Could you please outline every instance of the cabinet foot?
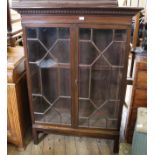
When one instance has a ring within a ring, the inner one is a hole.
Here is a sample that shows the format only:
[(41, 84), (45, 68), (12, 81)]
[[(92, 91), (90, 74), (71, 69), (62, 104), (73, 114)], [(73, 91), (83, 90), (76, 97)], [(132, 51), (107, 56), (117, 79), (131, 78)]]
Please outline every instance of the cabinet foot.
[(34, 143), (36, 146), (39, 142), (38, 136), (38, 132), (34, 129), (33, 130), (33, 137)]
[(114, 153), (118, 153), (119, 151), (119, 137), (118, 137), (114, 139), (114, 144), (113, 151)]

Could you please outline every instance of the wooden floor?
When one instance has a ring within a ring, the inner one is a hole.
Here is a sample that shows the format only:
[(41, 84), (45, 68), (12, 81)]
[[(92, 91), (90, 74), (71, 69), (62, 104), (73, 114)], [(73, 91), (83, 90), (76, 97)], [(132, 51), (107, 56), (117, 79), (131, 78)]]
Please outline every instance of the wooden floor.
[(111, 140), (101, 139), (89, 138), (81, 137), (67, 136), (50, 134), (45, 137), (44, 138), (38, 145), (34, 145), (33, 142), (34, 141), (30, 141), (25, 150), (23, 151), (17, 149), (14, 145), (10, 144), (8, 144), (8, 155), (115, 155), (112, 153), (113, 145), (113, 141)]

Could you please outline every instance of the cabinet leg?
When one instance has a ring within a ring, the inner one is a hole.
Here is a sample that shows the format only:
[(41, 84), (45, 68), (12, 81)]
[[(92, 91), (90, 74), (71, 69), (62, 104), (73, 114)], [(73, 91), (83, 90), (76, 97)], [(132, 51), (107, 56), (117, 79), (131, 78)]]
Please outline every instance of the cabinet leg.
[(113, 151), (114, 153), (118, 153), (119, 151), (119, 137), (116, 137), (114, 140), (114, 144)]
[(39, 142), (38, 136), (38, 132), (34, 129), (33, 130), (33, 136), (34, 144), (36, 144), (36, 146)]

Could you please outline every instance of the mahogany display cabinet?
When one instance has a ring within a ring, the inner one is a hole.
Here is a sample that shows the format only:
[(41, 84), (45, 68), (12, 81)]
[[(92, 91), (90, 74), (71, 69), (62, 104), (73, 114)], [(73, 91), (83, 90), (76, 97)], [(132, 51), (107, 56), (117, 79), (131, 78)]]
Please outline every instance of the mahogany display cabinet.
[(49, 1), (13, 0), (13, 8), (17, 10), (22, 16), (22, 22), (24, 38), (24, 44), (26, 59), (28, 86), (32, 120), (32, 126), (34, 139), (34, 143), (38, 144), (38, 132), (50, 132), (64, 134), (114, 139), (114, 152), (118, 152), (119, 137), (122, 109), (126, 87), (126, 79), (130, 38), (131, 21), (133, 14), (134, 16), (141, 8), (119, 8), (115, 0), (104, 1), (99, 0), (93, 1), (92, 0), (86, 1), (81, 0), (77, 1), (65, 0), (67, 1), (60, 0), (56, 1), (50, 0)]

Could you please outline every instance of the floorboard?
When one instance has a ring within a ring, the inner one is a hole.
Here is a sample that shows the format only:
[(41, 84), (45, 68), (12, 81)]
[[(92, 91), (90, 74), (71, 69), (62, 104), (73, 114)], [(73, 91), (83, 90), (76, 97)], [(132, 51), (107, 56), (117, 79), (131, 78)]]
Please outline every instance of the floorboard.
[(75, 142), (75, 137), (71, 136), (65, 136), (66, 152), (66, 155), (77, 155), (76, 143)]
[(54, 138), (54, 155), (63, 155), (67, 154), (65, 153), (66, 151), (65, 144), (65, 140), (64, 136), (60, 135), (55, 135)]
[(84, 137), (67, 136), (61, 135), (50, 134), (46, 136), (42, 140), (38, 145), (34, 145), (32, 140), (29, 142), (24, 151), (19, 150), (13, 145), (8, 143), (8, 155), (113, 155), (112, 151), (113, 147), (113, 142), (112, 140), (100, 139)]
[(54, 135), (52, 134), (48, 135), (47, 135), (43, 141), (43, 155), (54, 155)]
[(75, 137), (75, 140), (77, 152), (78, 155), (90, 155), (90, 153), (88, 149), (87, 142), (88, 144), (88, 138), (82, 137)]

